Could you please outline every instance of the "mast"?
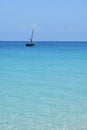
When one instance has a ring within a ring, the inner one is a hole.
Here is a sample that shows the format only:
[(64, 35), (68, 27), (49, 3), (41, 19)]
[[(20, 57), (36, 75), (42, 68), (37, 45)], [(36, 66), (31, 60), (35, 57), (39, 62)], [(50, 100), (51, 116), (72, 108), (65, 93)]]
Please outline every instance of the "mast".
[(31, 43), (32, 42), (34, 31), (33, 29), (32, 31), (30, 41), (31, 39)]

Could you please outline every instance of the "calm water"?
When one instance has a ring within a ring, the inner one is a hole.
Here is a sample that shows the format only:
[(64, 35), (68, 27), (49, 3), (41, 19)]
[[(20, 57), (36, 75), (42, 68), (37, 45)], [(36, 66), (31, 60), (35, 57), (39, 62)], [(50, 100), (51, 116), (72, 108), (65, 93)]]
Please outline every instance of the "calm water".
[(81, 42), (37, 42), (36, 46), (32, 47), (25, 47), (26, 42), (0, 42), (0, 130), (87, 130), (87, 43)]

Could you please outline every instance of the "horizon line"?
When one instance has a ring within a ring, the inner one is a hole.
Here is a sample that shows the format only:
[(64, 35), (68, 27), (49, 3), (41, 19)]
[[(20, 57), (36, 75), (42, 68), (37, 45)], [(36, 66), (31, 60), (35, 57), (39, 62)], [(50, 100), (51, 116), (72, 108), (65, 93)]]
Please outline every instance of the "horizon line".
[[(64, 40), (66, 41), (62, 40), (50, 40), (52, 41), (48, 40), (42, 40), (38, 41), (39, 40), (33, 42), (87, 42), (87, 41), (82, 40), (84, 41), (80, 40), (82, 41), (78, 40), (74, 41), (75, 40)], [(27, 40), (0, 40), (0, 42), (30, 42)]]

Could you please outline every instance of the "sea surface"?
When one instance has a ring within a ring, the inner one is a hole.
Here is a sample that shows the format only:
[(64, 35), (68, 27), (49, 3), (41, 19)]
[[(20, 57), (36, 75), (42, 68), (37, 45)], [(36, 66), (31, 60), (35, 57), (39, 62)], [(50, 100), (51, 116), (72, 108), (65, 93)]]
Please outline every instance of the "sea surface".
[(31, 47), (26, 47), (25, 44), (29, 42), (25, 42), (27, 41), (3, 42), (1, 40), (0, 45), (0, 130), (87, 130), (87, 42), (54, 42), (50, 41), (48, 42), (42, 41), (44, 42), (37, 41), (35, 46)]

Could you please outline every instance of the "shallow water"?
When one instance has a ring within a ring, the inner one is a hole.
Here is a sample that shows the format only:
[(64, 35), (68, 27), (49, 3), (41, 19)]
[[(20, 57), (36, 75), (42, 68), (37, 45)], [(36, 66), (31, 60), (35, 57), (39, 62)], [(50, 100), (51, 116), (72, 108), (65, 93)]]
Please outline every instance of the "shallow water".
[(19, 42), (0, 42), (0, 129), (3, 130), (86, 130), (87, 128), (87, 43), (85, 42), (36, 42), (36, 45), (33, 47), (25, 47), (26, 42)]

